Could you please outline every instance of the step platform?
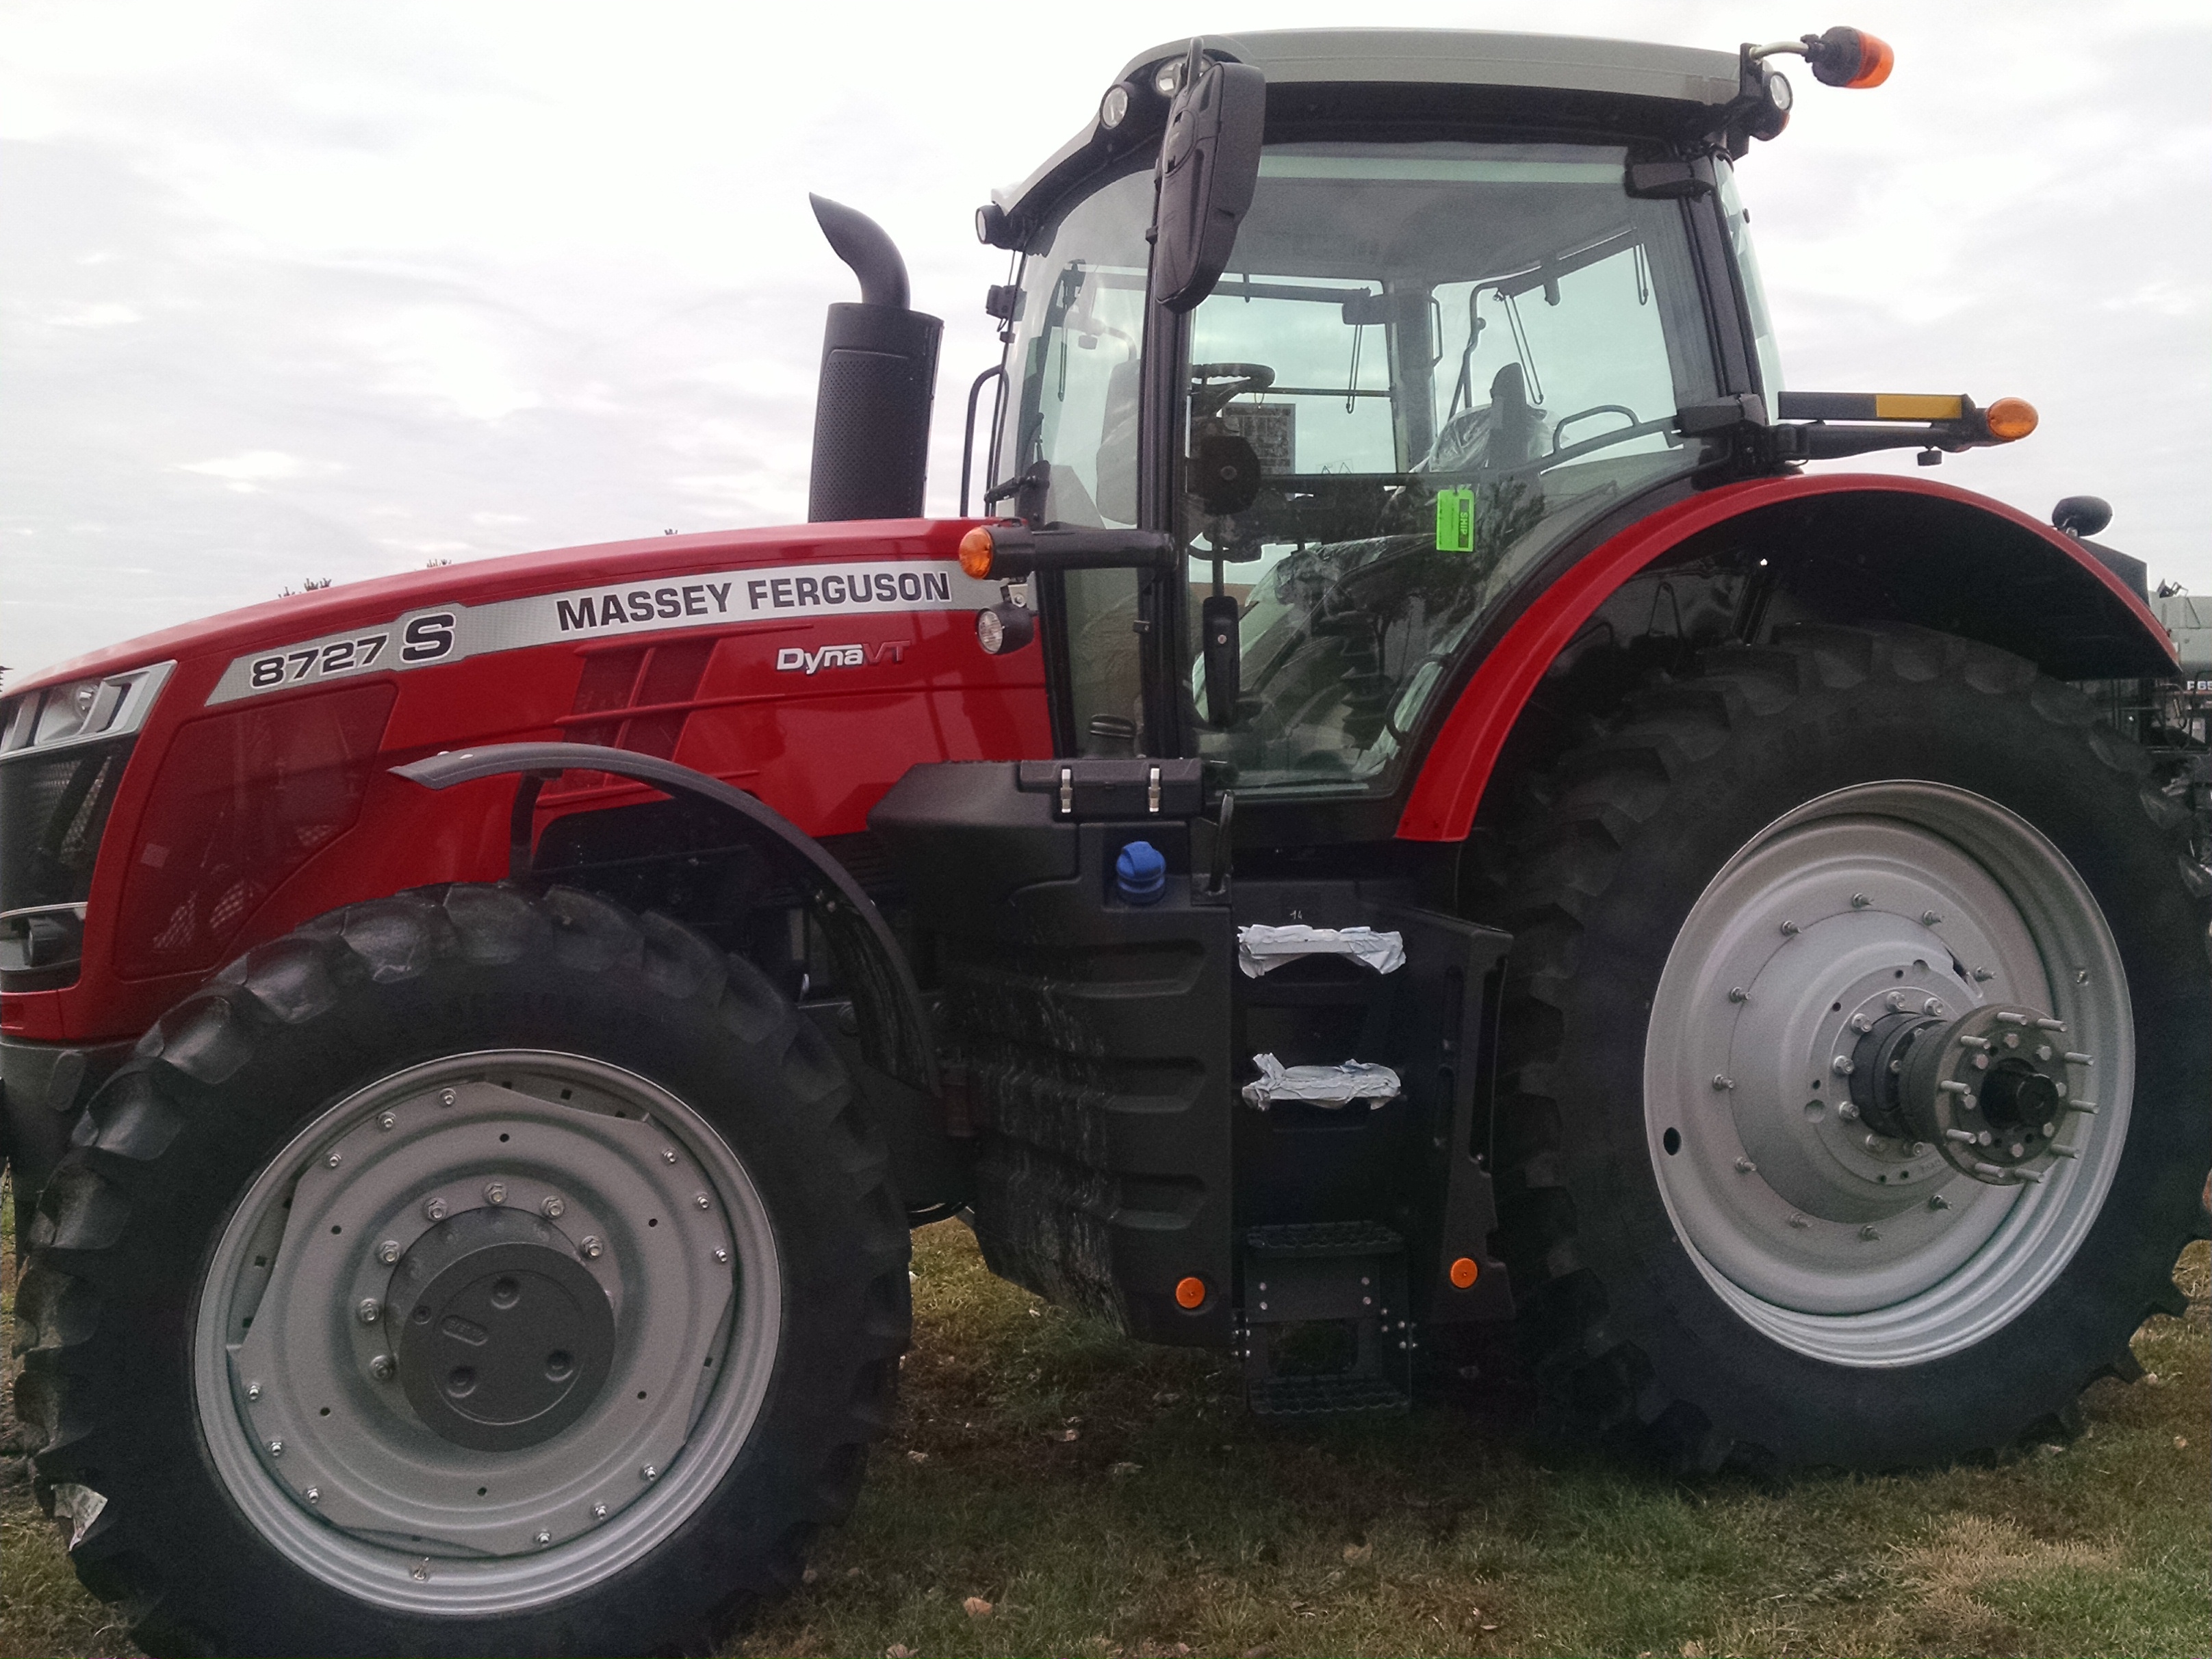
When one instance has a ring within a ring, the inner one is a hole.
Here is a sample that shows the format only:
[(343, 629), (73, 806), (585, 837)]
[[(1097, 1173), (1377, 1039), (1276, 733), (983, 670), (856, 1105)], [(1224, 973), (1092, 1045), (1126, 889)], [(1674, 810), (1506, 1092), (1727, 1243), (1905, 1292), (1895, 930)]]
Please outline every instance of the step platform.
[[(1281, 1418), (1401, 1412), (1409, 1405), (1412, 1331), (1407, 1315), (1406, 1243), (1395, 1230), (1369, 1221), (1287, 1224), (1248, 1229), (1243, 1237), (1243, 1357), (1248, 1401), (1255, 1415)], [(1316, 1370), (1301, 1363), (1315, 1357), (1293, 1340), (1294, 1330), (1337, 1326), (1340, 1340), (1321, 1356), (1340, 1363)]]

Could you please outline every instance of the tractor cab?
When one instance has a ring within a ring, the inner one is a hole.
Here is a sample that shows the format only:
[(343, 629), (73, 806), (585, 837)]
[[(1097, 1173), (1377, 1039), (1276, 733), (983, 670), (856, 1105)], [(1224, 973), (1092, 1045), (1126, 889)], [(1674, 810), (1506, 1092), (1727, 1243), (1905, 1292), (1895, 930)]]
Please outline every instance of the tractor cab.
[[(1772, 118), (1771, 74), (1724, 53), (1506, 35), (1345, 31), (1225, 37), (1140, 56), (1109, 89), (1092, 131), (979, 216), (986, 236), (1017, 253), (1018, 282), (997, 293), (1009, 340), (989, 492), (1039, 525), (1164, 533), (1175, 556), (1150, 571), (1094, 568), (1046, 574), (1040, 605), (1063, 754), (1202, 756), (1241, 792), (1387, 792), (1484, 622), (1577, 528), (1711, 464), (1722, 447), (1715, 410), (1759, 419), (1780, 374), (1729, 163), (1751, 117)], [(1200, 209), (1234, 234), (1195, 283), (1152, 255), (1161, 222), (1182, 212), (1160, 138), (1219, 80), (1202, 189), (1249, 204), (1234, 217), (1215, 200)]]

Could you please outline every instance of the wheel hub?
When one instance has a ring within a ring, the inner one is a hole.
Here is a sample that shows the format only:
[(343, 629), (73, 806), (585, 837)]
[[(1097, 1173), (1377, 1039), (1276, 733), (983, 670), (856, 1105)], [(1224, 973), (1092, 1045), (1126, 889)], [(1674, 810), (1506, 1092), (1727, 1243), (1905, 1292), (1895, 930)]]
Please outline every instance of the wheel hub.
[(487, 1206), (454, 1215), (422, 1235), (395, 1266), (386, 1302), (396, 1336), (398, 1375), (409, 1401), (427, 1427), (455, 1444), (481, 1450), (511, 1451), (540, 1443), (575, 1421), (596, 1399), (611, 1366), (617, 1320), (604, 1287), (578, 1262), (576, 1245), (550, 1223), (526, 1212)]

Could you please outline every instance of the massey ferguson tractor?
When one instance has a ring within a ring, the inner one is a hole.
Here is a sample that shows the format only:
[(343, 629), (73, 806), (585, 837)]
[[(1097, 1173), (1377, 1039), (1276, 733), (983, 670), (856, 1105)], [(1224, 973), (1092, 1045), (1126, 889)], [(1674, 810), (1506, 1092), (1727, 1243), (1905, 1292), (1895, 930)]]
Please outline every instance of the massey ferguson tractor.
[(865, 217), (817, 204), (863, 295), (829, 313), (807, 524), (506, 557), (295, 595), (126, 643), (46, 672), (0, 704), (0, 920), (7, 1138), (21, 1218), (16, 1407), (80, 1574), (152, 1653), (596, 1654), (702, 1647), (799, 1576), (809, 1539), (853, 1504), (909, 1336), (908, 1228), (960, 1216), (995, 1273), (1143, 1340), (1236, 1355), (1255, 1411), (1284, 1418), (1400, 1408), (1427, 1366), (1510, 1321), (1556, 1420), (1677, 1468), (1909, 1466), (2063, 1429), (2093, 1378), (2133, 1374), (2130, 1334), (2164, 1309), (2212, 1159), (2212, 1000), (2200, 799), (2099, 710), (2177, 669), (2135, 561), (2093, 542), (2110, 509), (2074, 496), (2045, 524), (1924, 474), (1863, 476), (1825, 464), (1894, 447), (1930, 463), (2033, 429), (2021, 401), (1784, 390), (1733, 166), (1789, 118), (1788, 56), (1829, 86), (1880, 82), (1890, 49), (1843, 28), (1731, 53), (1486, 33), (1285, 32), (1174, 42), (1134, 58), (1073, 139), (976, 217), (1011, 275), (987, 297), (1006, 349), (970, 392), (963, 517), (921, 516), (939, 323), (910, 310), (899, 255)]

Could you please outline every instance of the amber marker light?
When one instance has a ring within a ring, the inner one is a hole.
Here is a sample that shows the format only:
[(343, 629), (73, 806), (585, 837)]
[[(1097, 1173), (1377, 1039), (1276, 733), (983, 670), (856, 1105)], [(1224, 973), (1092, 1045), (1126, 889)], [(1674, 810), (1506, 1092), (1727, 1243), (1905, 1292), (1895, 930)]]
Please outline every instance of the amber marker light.
[(987, 579), (992, 574), (995, 550), (992, 532), (988, 527), (978, 526), (965, 532), (958, 545), (958, 561), (964, 574), (974, 579)]
[(2008, 442), (2025, 438), (2037, 428), (2039, 418), (2034, 407), (2020, 398), (2002, 398), (1993, 403), (1984, 413), (1984, 421), (1990, 435), (1997, 441)]
[(1454, 1287), (1462, 1290), (1469, 1289), (1475, 1284), (1479, 1276), (1479, 1265), (1474, 1259), (1462, 1256), (1452, 1261), (1449, 1269), (1449, 1279)]
[(1186, 1276), (1179, 1280), (1175, 1288), (1175, 1298), (1178, 1306), (1186, 1310), (1195, 1310), (1205, 1303), (1207, 1294), (1206, 1287), (1202, 1279), (1195, 1276)]
[(1856, 31), (1861, 58), (1856, 71), (1842, 83), (1848, 89), (1863, 89), (1879, 86), (1887, 79), (1894, 65), (1894, 50), (1885, 41), (1863, 31)]

